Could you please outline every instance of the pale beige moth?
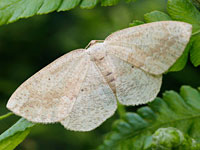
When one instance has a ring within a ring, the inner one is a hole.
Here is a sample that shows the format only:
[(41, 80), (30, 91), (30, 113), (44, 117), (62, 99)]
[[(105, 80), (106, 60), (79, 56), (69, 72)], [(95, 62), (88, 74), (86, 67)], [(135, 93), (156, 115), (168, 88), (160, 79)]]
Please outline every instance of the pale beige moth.
[(77, 131), (89, 131), (97, 127), (108, 118), (113, 115), (117, 107), (117, 100), (124, 105), (135, 105), (144, 104), (153, 100), (159, 92), (162, 81), (162, 74), (168, 70), (182, 54), (191, 36), (192, 26), (186, 23), (173, 21), (162, 21), (136, 26), (121, 30), (110, 35), (101, 43), (96, 42), (92, 44), (86, 49), (80, 49), (72, 51), (59, 58), (41, 70), (31, 77), (20, 86), (17, 89), (10, 98), (6, 107), (16, 114), (25, 118), (30, 121), (38, 123), (50, 123), (59, 122), (67, 129)]

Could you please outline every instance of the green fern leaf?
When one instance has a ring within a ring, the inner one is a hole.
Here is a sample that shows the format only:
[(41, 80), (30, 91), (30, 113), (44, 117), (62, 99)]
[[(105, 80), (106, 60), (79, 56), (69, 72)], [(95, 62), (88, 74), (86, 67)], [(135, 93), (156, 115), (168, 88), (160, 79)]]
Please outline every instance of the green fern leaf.
[[(0, 25), (11, 23), (16, 21), (22, 18), (27, 18), (36, 15), (46, 14), (55, 11), (65, 11), (70, 10), (74, 8), (79, 5), (82, 8), (90, 9), (95, 7), (100, 1), (100, 0), (0, 0)], [(120, 1), (118, 0), (101, 0), (101, 4), (103, 6), (110, 6), (115, 5)]]
[(149, 13), (146, 13), (144, 16), (145, 22), (150, 22), (163, 21), (172, 20), (170, 16), (169, 17), (166, 13), (159, 11), (153, 11)]
[(200, 29), (200, 13), (196, 8), (191, 2), (190, 0), (168, 0), (168, 4), (167, 8), (168, 12), (173, 19), (176, 20), (185, 22), (189, 23), (193, 25), (193, 33), (199, 31)]
[(110, 6), (115, 5), (120, 1), (118, 0), (101, 0), (101, 5), (104, 6)]
[(92, 9), (93, 8), (98, 4), (99, 0), (82, 0), (81, 4), (80, 5), (81, 8)]
[(34, 124), (30, 122), (25, 119), (21, 118), (23, 119), (21, 119), (10, 128), (0, 135), (0, 150), (12, 150), (19, 144), (23, 141), (30, 132), (31, 128), (35, 125)]
[(169, 128), (159, 128), (152, 136), (152, 143), (150, 147), (149, 146), (149, 150), (150, 148), (154, 150), (172, 150), (170, 149), (177, 150), (199, 150), (200, 148), (200, 144), (198, 143), (193, 139), (187, 135), (183, 134), (180, 130), (177, 129), (172, 127), (167, 127)]
[(157, 98), (151, 103), (147, 106), (142, 107), (136, 111), (138, 113), (127, 112), (122, 119), (117, 120), (113, 125), (111, 132), (107, 134), (102, 145), (97, 149), (102, 150), (139, 150), (148, 149), (152, 142), (152, 135), (157, 129), (165, 127), (174, 127), (178, 129), (185, 134), (189, 135), (190, 137), (194, 139), (198, 142), (200, 142), (200, 137), (199, 133), (200, 125), (200, 92), (188, 86), (182, 86), (180, 90), (180, 94), (173, 91), (168, 91), (163, 94), (163, 98)]
[(81, 0), (63, 0), (61, 4), (58, 9), (58, 11), (64, 11), (69, 10), (74, 8), (79, 4)]
[(131, 27), (144, 24), (144, 22), (139, 20), (133, 20), (133, 22), (128, 25)]
[(194, 4), (196, 8), (200, 10), (200, 0), (191, 0), (193, 4)]
[[(56, 0), (58, 1), (52, 0), (44, 0), (41, 6), (40, 5), (40, 9), (38, 9), (37, 13), (36, 11), (34, 15), (37, 14), (46, 14), (51, 12), (57, 10), (58, 7), (59, 9), (62, 0)], [(16, 4), (17, 3), (13, 3), (11, 9), (21, 9), (15, 6)], [(37, 3), (33, 4), (36, 5), (37, 5)], [(17, 20), (18, 20), (17, 16), (16, 19)], [(10, 23), (9, 21), (6, 23)], [(3, 9), (2, 11), (4, 11)], [(3, 15), (2, 17), (4, 17)], [(22, 16), (21, 18), (23, 18)]]
[[(190, 0), (168, 0), (168, 12), (173, 19), (175, 20), (182, 21), (192, 24), (193, 28), (193, 35), (192, 40), (193, 44), (190, 50), (190, 59), (194, 66), (199, 66), (200, 64), (200, 48), (199, 43), (200, 35), (197, 33), (200, 33), (200, 13), (192, 3)], [(185, 57), (185, 61), (186, 59), (186, 51), (184, 55)]]
[(190, 50), (192, 44), (190, 43), (189, 42), (183, 53), (178, 59), (170, 68), (168, 71), (169, 72), (179, 71), (183, 69), (187, 63), (188, 59), (189, 50)]
[(192, 48), (190, 52), (190, 56), (191, 62), (195, 65), (193, 66), (197, 66), (196, 67), (200, 65), (200, 32), (199, 34), (194, 36), (192, 39), (193, 43)]

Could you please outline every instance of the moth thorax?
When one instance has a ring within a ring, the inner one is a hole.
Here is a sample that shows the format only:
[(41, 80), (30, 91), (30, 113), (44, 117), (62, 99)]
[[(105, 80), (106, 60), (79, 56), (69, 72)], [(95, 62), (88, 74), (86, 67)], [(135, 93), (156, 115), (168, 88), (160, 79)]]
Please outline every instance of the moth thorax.
[(116, 90), (115, 86), (115, 82), (116, 78), (114, 72), (111, 60), (110, 59), (108, 55), (107, 57), (105, 50), (102, 49), (101, 46), (102, 45), (98, 45), (93, 48), (95, 48), (93, 51), (93, 49), (89, 51), (89, 54), (92, 62), (93, 61), (95, 63), (102, 75), (103, 76), (107, 83), (113, 91), (115, 93)]
[(87, 52), (90, 56), (91, 61), (93, 61), (97, 62), (103, 60), (106, 54), (105, 49), (103, 43), (96, 43), (96, 44), (91, 46), (91, 47), (87, 49)]

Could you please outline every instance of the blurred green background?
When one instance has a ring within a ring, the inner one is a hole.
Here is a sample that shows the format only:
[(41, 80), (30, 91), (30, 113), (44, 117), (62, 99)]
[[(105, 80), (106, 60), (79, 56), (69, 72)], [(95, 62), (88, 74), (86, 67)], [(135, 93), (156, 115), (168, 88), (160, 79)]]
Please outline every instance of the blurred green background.
[[(136, 2), (128, 3), (122, 2), (115, 6), (109, 7), (103, 7), (99, 6), (89, 10), (81, 9), (77, 7), (73, 10), (65, 12), (56, 13), (56, 12), (47, 15), (35, 16), (29, 19), (24, 19), (12, 24), (6, 25), (0, 27), (0, 110), (0, 116), (9, 111), (6, 108), (6, 104), (10, 96), (20, 84), (36, 72), (60, 56), (72, 50), (79, 48), (84, 48), (92, 40), (102, 40), (114, 31), (128, 27), (131, 22), (136, 19), (143, 20), (143, 15), (148, 12), (155, 10), (166, 11), (166, 0), (139, 0)], [(109, 131), (112, 123), (118, 117), (117, 113), (94, 131), (84, 133), (67, 131), (60, 124), (42, 125), (37, 125), (23, 143), (19, 145), (16, 149), (21, 150), (84, 150), (95, 149), (102, 141), (105, 133)], [(196, 87), (200, 85), (200, 72), (199, 68), (195, 68), (188, 62), (186, 68), (182, 71), (174, 73), (170, 73), (164, 75), (161, 93), (166, 90), (174, 90), (178, 91), (181, 85), (189, 85)], [(2, 133), (20, 118), (16, 116), (12, 116), (0, 122), (0, 133)], [(136, 107), (129, 107), (128, 111), (134, 111)]]

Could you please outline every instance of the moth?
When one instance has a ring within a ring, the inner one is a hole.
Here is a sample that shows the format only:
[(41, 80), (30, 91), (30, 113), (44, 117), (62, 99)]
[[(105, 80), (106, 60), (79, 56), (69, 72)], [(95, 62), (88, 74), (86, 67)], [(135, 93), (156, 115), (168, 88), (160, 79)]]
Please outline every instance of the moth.
[(17, 89), (10, 98), (7, 104), (7, 108), (16, 114), (23, 117), (32, 122), (41, 123), (50, 123), (59, 122), (67, 129), (77, 131), (89, 131), (97, 127), (108, 118), (113, 115), (117, 107), (117, 100), (124, 105), (135, 105), (144, 104), (153, 100), (159, 92), (162, 81), (162, 74), (168, 70), (182, 54), (191, 36), (192, 26), (186, 23), (174, 21), (161, 21), (128, 28), (118, 31), (108, 36), (102, 43), (94, 42), (86, 49), (80, 49), (72, 51), (59, 58), (41, 70), (31, 77), (20, 86)]

